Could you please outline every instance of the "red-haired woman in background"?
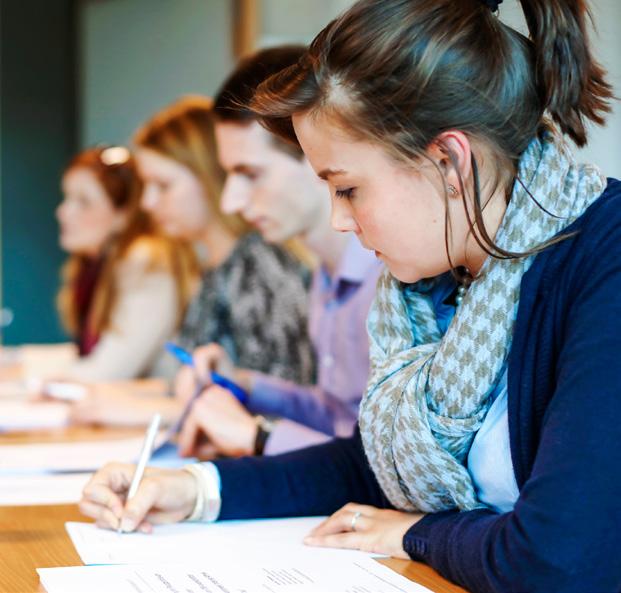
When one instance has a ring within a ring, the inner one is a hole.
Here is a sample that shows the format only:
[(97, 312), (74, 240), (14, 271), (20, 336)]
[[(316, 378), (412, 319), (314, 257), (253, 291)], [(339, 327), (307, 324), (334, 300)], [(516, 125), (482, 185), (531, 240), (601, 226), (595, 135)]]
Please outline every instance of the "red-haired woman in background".
[(58, 296), (58, 307), (64, 325), (77, 344), (79, 357), (62, 375), (68, 378), (85, 381), (101, 381), (151, 376), (157, 376), (163, 343), (175, 332), (196, 283), (197, 268), (191, 251), (187, 246), (160, 236), (149, 216), (140, 209), (142, 184), (138, 176), (133, 157), (124, 146), (90, 148), (80, 153), (69, 163), (62, 179), (63, 200), (57, 209), (61, 247), (71, 255), (63, 268), (63, 283)]

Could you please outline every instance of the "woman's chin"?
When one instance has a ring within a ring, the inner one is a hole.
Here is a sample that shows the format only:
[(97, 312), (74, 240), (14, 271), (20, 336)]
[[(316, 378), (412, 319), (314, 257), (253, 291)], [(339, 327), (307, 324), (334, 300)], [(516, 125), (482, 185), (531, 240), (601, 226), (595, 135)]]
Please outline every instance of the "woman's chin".
[(417, 274), (410, 269), (406, 269), (402, 266), (396, 265), (390, 265), (392, 264), (384, 259), (383, 260), (391, 275), (397, 280), (403, 283), (409, 284), (414, 283), (420, 280), (420, 275)]

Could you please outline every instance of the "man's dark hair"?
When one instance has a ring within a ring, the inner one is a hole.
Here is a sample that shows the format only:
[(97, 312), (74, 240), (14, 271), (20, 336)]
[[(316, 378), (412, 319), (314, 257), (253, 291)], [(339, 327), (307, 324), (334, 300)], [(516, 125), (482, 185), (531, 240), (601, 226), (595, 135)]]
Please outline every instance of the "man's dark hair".
[[(305, 54), (307, 47), (302, 45), (284, 45), (261, 50), (241, 60), (233, 72), (224, 82), (215, 96), (214, 111), (218, 121), (244, 124), (259, 120), (258, 116), (249, 108), (253, 97), (259, 85), (273, 75), (297, 63), (300, 58)], [(288, 153), (299, 158), (302, 154), (299, 146), (283, 142), (280, 138), (274, 137), (274, 142), (278, 147)]]

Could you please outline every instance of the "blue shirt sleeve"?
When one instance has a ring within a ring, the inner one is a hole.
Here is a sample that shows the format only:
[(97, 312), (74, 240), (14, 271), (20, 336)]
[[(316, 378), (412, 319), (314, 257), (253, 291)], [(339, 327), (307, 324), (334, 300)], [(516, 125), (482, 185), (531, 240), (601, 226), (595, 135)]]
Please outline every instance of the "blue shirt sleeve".
[(343, 413), (344, 403), (340, 402), (333, 398), (329, 398), (319, 386), (307, 385), (300, 385), (275, 377), (268, 376), (257, 372), (252, 372), (253, 389), (250, 395), (247, 407), (253, 413), (281, 416), (328, 435), (334, 435), (334, 418)]

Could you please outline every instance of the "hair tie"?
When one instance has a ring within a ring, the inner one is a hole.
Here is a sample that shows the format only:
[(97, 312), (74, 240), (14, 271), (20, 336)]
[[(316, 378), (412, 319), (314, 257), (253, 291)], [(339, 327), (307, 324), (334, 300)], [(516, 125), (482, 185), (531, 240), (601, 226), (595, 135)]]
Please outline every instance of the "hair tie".
[(483, 4), (487, 6), (492, 12), (496, 12), (497, 11), (499, 6), (502, 2), (504, 0), (481, 0)]

